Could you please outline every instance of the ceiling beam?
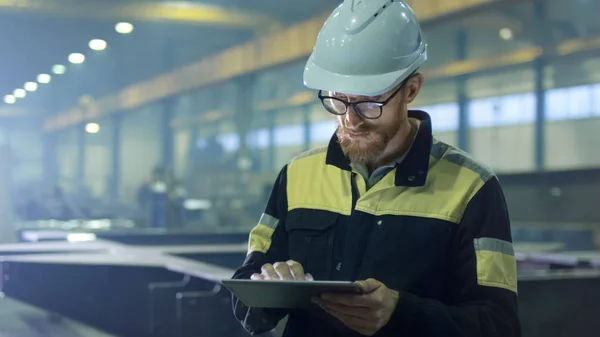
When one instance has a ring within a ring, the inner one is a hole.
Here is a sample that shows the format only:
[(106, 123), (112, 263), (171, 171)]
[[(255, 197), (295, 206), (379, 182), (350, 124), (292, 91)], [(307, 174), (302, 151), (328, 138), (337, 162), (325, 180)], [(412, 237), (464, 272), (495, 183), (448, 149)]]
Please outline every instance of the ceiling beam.
[(5, 105), (6, 106), (0, 106), (0, 118), (9, 118), (30, 117), (35, 116), (42, 117), (44, 113), (41, 109), (34, 109), (18, 107)]
[(132, 20), (158, 22), (165, 22), (231, 28), (251, 29), (260, 31), (279, 26), (278, 22), (269, 16), (259, 13), (253, 13), (194, 2), (174, 1), (152, 2), (124, 2), (77, 0), (0, 0), (0, 12), (23, 13), (33, 13), (68, 18), (109, 20)]
[[(153, 78), (130, 86), (117, 93), (101, 98), (95, 103), (91, 113), (79, 107), (74, 107), (47, 120), (45, 130), (50, 131), (61, 129), (115, 112), (128, 111), (161, 99), (218, 83), (244, 75), (257, 72), (306, 58), (312, 52), (317, 35), (329, 12), (290, 27), (260, 37), (254, 40), (223, 51), (213, 56), (187, 65), (167, 73), (160, 74)], [(439, 18), (446, 21), (450, 16), (455, 20), (461, 11), (473, 16), (476, 12), (473, 8), (483, 11), (495, 8), (501, 4), (509, 5), (514, 3), (534, 0), (412, 0), (413, 9), (424, 27), (436, 24)], [(477, 69), (481, 67), (480, 61), (465, 64), (459, 63), (433, 70), (442, 76), (450, 76), (465, 69)], [(517, 55), (518, 60), (522, 59), (523, 55)]]

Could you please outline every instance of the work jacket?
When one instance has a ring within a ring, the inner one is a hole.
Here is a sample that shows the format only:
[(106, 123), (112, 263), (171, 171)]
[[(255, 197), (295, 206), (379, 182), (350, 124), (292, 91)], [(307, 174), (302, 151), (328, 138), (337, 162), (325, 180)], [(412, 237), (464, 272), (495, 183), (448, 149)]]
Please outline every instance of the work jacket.
[[(279, 174), (264, 213), (249, 237), (249, 251), (244, 263), (234, 274), (233, 278), (248, 279), (254, 273), (260, 273), (263, 264), (293, 260), (302, 264), (306, 273), (312, 274), (315, 280), (362, 280), (374, 278), (400, 293), (397, 306), (388, 324), (379, 331), (375, 336), (454, 337), (520, 337), (520, 325), (518, 320), (516, 267), (506, 203), (497, 178), (491, 170), (460, 150), (433, 138), (430, 117), (423, 111), (410, 111), (408, 115), (420, 124), (412, 146), (406, 156), (378, 182), (367, 190), (364, 178), (353, 170), (334, 134), (328, 147), (307, 152), (291, 161)], [(249, 308), (234, 297), (233, 304), (236, 317), (250, 333), (257, 334), (272, 330), (284, 316), (289, 315), (283, 337), (360, 336), (320, 309), (306, 310), (289, 310)]]

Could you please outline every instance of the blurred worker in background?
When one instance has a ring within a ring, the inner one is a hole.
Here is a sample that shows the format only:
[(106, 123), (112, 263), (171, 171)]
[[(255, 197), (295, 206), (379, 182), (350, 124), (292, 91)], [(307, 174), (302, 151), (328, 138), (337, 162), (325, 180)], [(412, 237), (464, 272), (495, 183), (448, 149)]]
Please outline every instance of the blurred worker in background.
[(137, 197), (139, 206), (142, 212), (144, 218), (148, 226), (152, 228), (159, 228), (163, 229), (167, 227), (168, 187), (169, 179), (167, 169), (161, 166), (157, 166), (152, 169), (149, 180), (143, 183), (143, 184), (138, 190)]
[(167, 224), (169, 228), (185, 228), (185, 202), (188, 196), (187, 191), (182, 181), (173, 177), (172, 181), (168, 185), (168, 193)]
[(278, 310), (247, 307), (234, 297), (234, 312), (245, 328), (254, 334), (271, 330), (285, 315), (289, 315), (284, 336), (419, 336), (512, 337), (521, 335), (517, 312), (516, 264), (513, 251), (508, 214), (502, 190), (494, 173), (458, 149), (432, 138), (432, 122), (426, 111), (408, 111), (407, 105), (415, 100), (425, 79), (417, 70), (425, 63), (427, 47), (414, 13), (404, 2), (384, 0), (346, 1), (333, 12), (322, 28), (304, 73), (304, 82), (308, 87), (320, 90), (318, 95), (325, 109), (336, 117), (338, 128), (328, 147), (303, 154), (284, 167), (278, 176), (265, 211), (259, 223), (250, 233), (248, 254), (243, 266), (236, 271), (234, 278), (261, 280), (355, 280), (363, 291), (363, 295), (325, 294), (315, 300), (314, 310)]

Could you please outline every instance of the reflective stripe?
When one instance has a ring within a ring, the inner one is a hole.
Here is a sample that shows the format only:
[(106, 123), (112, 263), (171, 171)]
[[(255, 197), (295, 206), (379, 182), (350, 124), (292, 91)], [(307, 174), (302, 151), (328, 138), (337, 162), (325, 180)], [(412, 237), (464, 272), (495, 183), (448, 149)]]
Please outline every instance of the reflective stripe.
[(279, 223), (278, 219), (270, 215), (263, 213), (261, 217), (257, 226), (253, 228), (249, 235), (248, 248), (248, 254), (253, 252), (257, 252), (266, 253), (270, 248), (272, 243), (271, 239), (274, 232)]
[(278, 226), (279, 222), (280, 221), (276, 218), (272, 216), (265, 213), (263, 213), (259, 221), (259, 224), (263, 225), (272, 229), (274, 229)]
[(435, 139), (434, 140), (431, 151), (431, 156), (437, 159), (443, 159), (462, 167), (469, 169), (478, 174), (481, 180), (485, 182), (487, 181), (495, 175), (491, 168), (477, 161), (467, 153)]
[(475, 251), (490, 251), (497, 252), (508, 255), (514, 255), (514, 250), (513, 245), (509, 242), (503, 240), (492, 238), (478, 238), (474, 239)]
[(516, 260), (514, 256), (514, 248), (510, 242), (492, 238), (479, 238), (474, 240), (474, 245), (476, 257), (477, 281), (479, 285), (484, 286), (502, 288), (517, 293), (517, 281)]
[(275, 230), (258, 223), (258, 225), (252, 229), (249, 236), (248, 247), (248, 254), (255, 252), (266, 253), (271, 246), (272, 242), (271, 238)]

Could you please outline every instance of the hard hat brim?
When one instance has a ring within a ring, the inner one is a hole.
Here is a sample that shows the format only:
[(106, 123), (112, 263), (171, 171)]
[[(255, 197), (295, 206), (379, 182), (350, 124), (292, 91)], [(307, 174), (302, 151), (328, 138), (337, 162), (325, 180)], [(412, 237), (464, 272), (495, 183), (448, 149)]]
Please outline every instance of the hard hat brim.
[(419, 68), (420, 62), (415, 62), (409, 67), (392, 72), (383, 74), (371, 75), (344, 75), (328, 71), (316, 65), (313, 61), (312, 54), (305, 67), (303, 77), (305, 86), (311, 89), (336, 92), (349, 95), (372, 96), (377, 96), (386, 93), (399, 84), (409, 75)]

